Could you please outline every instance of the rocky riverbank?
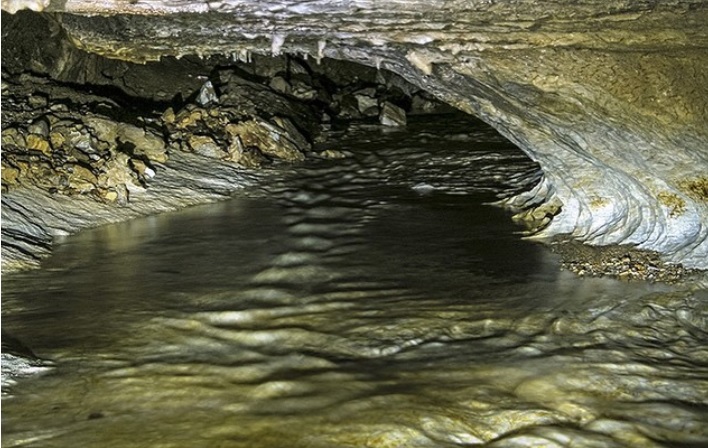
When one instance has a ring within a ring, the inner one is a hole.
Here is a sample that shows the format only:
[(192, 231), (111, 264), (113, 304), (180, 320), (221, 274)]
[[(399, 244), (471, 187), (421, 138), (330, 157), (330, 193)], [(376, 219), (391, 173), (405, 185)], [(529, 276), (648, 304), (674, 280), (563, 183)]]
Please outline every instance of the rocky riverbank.
[(609, 277), (627, 281), (642, 281), (670, 283), (677, 283), (689, 279), (695, 280), (704, 275), (701, 270), (689, 269), (680, 264), (665, 263), (661, 259), (660, 254), (652, 251), (640, 250), (627, 245), (590, 246), (566, 239), (558, 239), (549, 245), (551, 250), (562, 258), (561, 267), (582, 277)]
[[(182, 75), (171, 62), (146, 74), (141, 66), (129, 65), (122, 79), (137, 79), (130, 85), (116, 84), (117, 89), (95, 86), (81, 86), (23, 72), (3, 72), (2, 156), (3, 272), (34, 266), (50, 252), (53, 237), (73, 233), (80, 229), (224, 198), (252, 181), (255, 172), (272, 164), (301, 162), (309, 157), (338, 157), (337, 150), (319, 151), (314, 145), (324, 139), (327, 130), (338, 122), (359, 119), (377, 120), (387, 126), (405, 125), (407, 114), (448, 112), (453, 111), (392, 74), (383, 74), (372, 68), (336, 62), (315, 65), (288, 57), (276, 59), (258, 58), (247, 63), (218, 65), (213, 61), (202, 61), (203, 76), (191, 63)], [(147, 94), (147, 87), (167, 69), (170, 79), (200, 77), (202, 85), (190, 92), (187, 83), (177, 83), (182, 91), (171, 101), (163, 101)], [(145, 77), (130, 76), (130, 70), (139, 71)], [(136, 98), (127, 93), (141, 92), (146, 95)]]
[[(310, 157), (340, 157), (335, 147), (320, 151), (328, 130), (350, 120), (370, 120), (386, 126), (403, 126), (410, 115), (449, 113), (455, 110), (390, 71), (322, 57), (315, 60), (289, 55), (267, 57), (246, 51), (229, 56), (166, 58), (141, 65), (107, 58), (80, 50), (66, 41), (48, 16), (22, 13), (4, 17), (3, 35), (17, 45), (3, 46), (2, 99), (2, 149), (3, 271), (35, 266), (50, 251), (53, 238), (89, 227), (224, 198), (252, 181), (255, 171), (276, 163), (298, 163)], [(566, 260), (565, 267), (581, 275), (613, 275), (619, 278), (674, 281), (688, 273), (678, 264), (664, 265), (656, 252), (639, 252), (626, 267), (622, 257), (596, 257), (597, 250), (578, 244), (564, 244), (557, 250)], [(511, 199), (504, 204), (519, 213), (515, 217), (533, 232), (543, 232), (567, 206), (558, 200), (538, 204), (537, 197), (551, 191), (546, 178), (529, 193)], [(673, 205), (676, 215), (683, 210), (680, 201)], [(641, 269), (635, 267), (639, 259), (646, 261)]]

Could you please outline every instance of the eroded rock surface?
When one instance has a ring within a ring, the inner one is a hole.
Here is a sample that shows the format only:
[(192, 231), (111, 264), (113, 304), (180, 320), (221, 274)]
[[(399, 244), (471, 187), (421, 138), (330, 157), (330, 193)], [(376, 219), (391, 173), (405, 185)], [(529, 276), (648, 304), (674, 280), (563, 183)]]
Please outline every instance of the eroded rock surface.
[[(58, 26), (82, 49), (120, 59), (143, 61), (168, 56), (223, 54), (246, 59), (252, 54), (297, 54), (348, 60), (391, 70), (444, 101), (486, 120), (540, 163), (547, 177), (535, 190), (508, 203), (521, 211), (532, 209), (530, 224), (540, 238), (563, 234), (588, 244), (628, 244), (660, 252), (667, 261), (682, 262), (689, 267), (708, 268), (708, 204), (707, 200), (708, 84), (708, 4), (699, 0), (681, 0), (672, 2), (614, 1), (553, 2), (475, 1), (437, 3), (380, 1), (200, 2), (187, 1), (93, 2), (74, 0), (45, 4), (45, 10), (66, 13), (57, 15)], [(20, 7), (43, 9), (37, 2), (7, 1), (2, 8), (11, 11)], [(310, 94), (291, 82), (277, 82), (281, 89), (305, 97)], [(345, 107), (361, 113), (358, 102)]]
[[(55, 26), (49, 18), (22, 12), (3, 22), (11, 30), (22, 30), (25, 38), (33, 32), (40, 38), (22, 43), (19, 48), (3, 46), (2, 182), (3, 198), (3, 270), (33, 266), (50, 251), (53, 237), (100, 224), (220, 198), (241, 187), (249, 175), (244, 170), (260, 168), (273, 163), (297, 163), (310, 156), (332, 158), (344, 156), (334, 149), (315, 148), (335, 121), (354, 119), (375, 119), (383, 109), (395, 107), (404, 122), (406, 113), (448, 112), (448, 108), (391, 73), (384, 74), (364, 66), (330, 61), (316, 66), (304, 60), (288, 56), (259, 58), (235, 62), (221, 58), (195, 59), (181, 62), (171, 59), (146, 66), (106, 59), (54, 41), (42, 35), (43, 28)], [(74, 83), (63, 67), (72, 65), (71, 73), (83, 73), (84, 84)], [(51, 53), (55, 58), (26, 59), (27, 53)], [(361, 96), (366, 106), (352, 111), (347, 105), (356, 103)], [(167, 85), (157, 93), (153, 89), (163, 77)], [(120, 78), (106, 75), (121, 72)]]

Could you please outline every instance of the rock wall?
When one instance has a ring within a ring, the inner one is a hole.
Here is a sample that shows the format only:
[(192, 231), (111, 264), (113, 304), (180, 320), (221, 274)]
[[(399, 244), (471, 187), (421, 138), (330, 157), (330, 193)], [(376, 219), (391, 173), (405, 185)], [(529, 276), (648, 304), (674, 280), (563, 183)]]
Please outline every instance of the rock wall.
[(69, 0), (64, 2), (11, 0), (2, 3), (6, 12), (25, 7), (53, 12), (59, 29), (79, 48), (112, 58), (142, 62), (170, 56), (219, 54), (246, 61), (254, 54), (288, 54), (347, 60), (389, 70), (457, 108), (476, 115), (494, 126), (542, 166), (546, 178), (532, 191), (508, 201), (539, 239), (563, 235), (592, 244), (626, 243), (661, 252), (667, 261), (682, 262), (687, 266), (708, 269), (708, 33), (708, 4), (701, 0), (649, 1), (645, 0), (523, 1), (366, 1), (235, 1), (210, 2), (150, 0), (134, 2)]

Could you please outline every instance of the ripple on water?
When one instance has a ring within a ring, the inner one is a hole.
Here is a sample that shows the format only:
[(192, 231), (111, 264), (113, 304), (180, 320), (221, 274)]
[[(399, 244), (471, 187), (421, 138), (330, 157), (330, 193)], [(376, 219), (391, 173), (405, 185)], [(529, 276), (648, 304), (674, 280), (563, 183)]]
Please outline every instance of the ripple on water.
[(297, 168), (262, 172), (263, 185), (243, 199), (151, 219), (144, 229), (140, 221), (69, 237), (42, 270), (3, 277), (3, 325), (56, 365), (50, 373), (13, 385), (3, 402), (3, 443), (8, 446), (195, 447), (438, 447), (442, 446), (551, 447), (699, 446), (708, 443), (708, 315), (706, 290), (580, 278), (558, 271), (557, 259), (540, 247), (520, 240), (503, 211), (482, 205), (538, 178), (533, 163), (471, 123), (441, 123), (384, 133), (372, 126), (355, 129), (338, 146), (350, 156), (338, 161), (315, 161)]

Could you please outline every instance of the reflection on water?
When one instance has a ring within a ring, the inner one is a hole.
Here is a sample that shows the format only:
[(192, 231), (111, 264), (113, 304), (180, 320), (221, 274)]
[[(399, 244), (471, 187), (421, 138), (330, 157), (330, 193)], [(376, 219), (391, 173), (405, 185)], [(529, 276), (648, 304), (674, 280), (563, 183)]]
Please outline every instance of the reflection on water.
[(261, 188), (231, 201), (88, 231), (66, 239), (41, 270), (5, 276), (3, 284), (3, 326), (57, 366), (50, 373), (18, 383), (3, 400), (3, 446), (104, 447), (438, 447), (481, 445), (495, 447), (560, 446), (600, 447), (703, 446), (708, 442), (708, 402), (707, 293), (664, 286), (578, 278), (558, 270), (558, 261), (543, 248), (520, 240), (504, 211), (483, 204), (533, 175), (534, 166), (491, 132), (467, 123), (443, 122), (387, 133), (375, 127), (361, 127), (341, 137), (341, 149), (351, 152), (350, 158), (266, 172)]

